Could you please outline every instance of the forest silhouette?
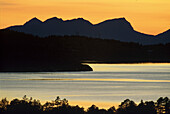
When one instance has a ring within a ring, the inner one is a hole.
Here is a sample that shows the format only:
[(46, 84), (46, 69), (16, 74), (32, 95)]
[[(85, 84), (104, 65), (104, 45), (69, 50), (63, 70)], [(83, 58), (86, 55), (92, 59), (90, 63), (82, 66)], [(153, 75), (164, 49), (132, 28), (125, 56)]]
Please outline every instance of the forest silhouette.
[(1, 63), (0, 70), (3, 71), (93, 71), (88, 65), (83, 65), (82, 63), (132, 63), (155, 62), (159, 63), (164, 62), (170, 62), (170, 53), (169, 51), (170, 47), (170, 43), (165, 44), (151, 45), (141, 45), (137, 43), (126, 42), (122, 42), (115, 40), (107, 40), (95, 38), (91, 38), (80, 36), (50, 36), (43, 38), (36, 36), (19, 32), (12, 31), (7, 29), (5, 30), (0, 30), (0, 46), (1, 50), (0, 63)]
[(0, 113), (3, 114), (170, 114), (170, 99), (167, 97), (160, 97), (156, 102), (150, 101), (146, 101), (145, 103), (142, 99), (141, 102), (138, 104), (137, 104), (133, 101), (129, 99), (124, 100), (118, 107), (117, 109), (113, 106), (108, 109), (101, 109), (98, 107), (94, 105), (90, 106), (86, 111), (83, 107), (79, 107), (78, 105), (74, 106), (69, 105), (69, 103), (67, 99), (60, 99), (60, 97), (58, 95), (56, 99), (50, 102), (49, 101), (43, 104), (41, 104), (40, 100), (33, 99), (32, 97), (29, 98), (25, 95), (21, 100), (16, 98), (10, 101), (10, 102), (5, 98), (3, 98), (0, 102)]

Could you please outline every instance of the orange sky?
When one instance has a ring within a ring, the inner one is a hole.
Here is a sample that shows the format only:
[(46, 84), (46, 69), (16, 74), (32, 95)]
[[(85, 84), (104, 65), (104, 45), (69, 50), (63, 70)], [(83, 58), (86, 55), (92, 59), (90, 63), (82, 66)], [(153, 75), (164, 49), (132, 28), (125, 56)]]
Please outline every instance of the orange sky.
[(0, 0), (0, 28), (4, 28), (13, 25), (19, 25), (23, 24), (30, 19), (34, 17), (36, 17), (43, 21), (51, 17), (57, 17), (65, 19), (63, 20), (75, 18), (82, 17), (90, 21), (95, 24), (105, 20), (107, 19), (111, 19), (115, 18), (124, 17), (131, 23), (135, 30), (145, 33), (150, 34), (154, 34), (154, 35), (162, 32), (168, 29), (170, 29), (170, 0)]

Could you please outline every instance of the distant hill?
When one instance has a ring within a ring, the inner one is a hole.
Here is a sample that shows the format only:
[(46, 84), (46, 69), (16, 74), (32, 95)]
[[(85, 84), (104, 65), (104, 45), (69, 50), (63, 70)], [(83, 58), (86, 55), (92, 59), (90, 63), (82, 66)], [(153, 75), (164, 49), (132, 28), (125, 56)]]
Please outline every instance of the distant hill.
[(93, 70), (90, 66), (82, 64), (81, 63), (80, 59), (76, 56), (74, 54), (69, 48), (65, 47), (61, 40), (58, 39), (58, 40), (50, 38), (42, 38), (36, 37), (32, 35), (27, 34), (9, 30), (0, 30), (0, 50), (1, 54), (0, 59), (0, 72), (46, 72), (67, 71), (91, 71)]
[(27, 34), (6, 29), (0, 31), (0, 49), (1, 53), (0, 60), (0, 71), (25, 71), (29, 72), (38, 71), (38, 72), (43, 71), (49, 71), (47, 72), (54, 71), (92, 71), (92, 67), (91, 69), (90, 66), (82, 64), (83, 63), (134, 63), (155, 62), (166, 62), (164, 63), (170, 62), (170, 43), (166, 44), (148, 45), (141, 45), (137, 43), (132, 43), (122, 42), (115, 40), (103, 39), (95, 38), (91, 38), (80, 36), (49, 36), (44, 38)]
[(62, 36), (69, 35), (69, 36), (73, 35), (80, 36), (84, 36), (94, 38), (108, 39), (112, 39), (121, 41), (126, 42), (134, 42), (142, 44), (147, 45), (151, 44), (170, 43), (170, 37), (169, 30), (161, 34), (155, 36), (142, 33), (135, 31), (129, 22), (124, 18), (119, 18), (108, 20), (102, 22), (97, 24), (93, 24), (87, 20), (80, 18), (69, 20), (65, 20), (65, 21), (59, 18), (55, 17), (53, 17), (43, 22), (40, 20), (36, 18), (34, 18), (30, 20), (23, 25), (15, 26), (8, 27), (7, 29), (14, 30), (20, 32), (28, 33), (34, 35), (42, 37), (46, 37), (51, 35)]

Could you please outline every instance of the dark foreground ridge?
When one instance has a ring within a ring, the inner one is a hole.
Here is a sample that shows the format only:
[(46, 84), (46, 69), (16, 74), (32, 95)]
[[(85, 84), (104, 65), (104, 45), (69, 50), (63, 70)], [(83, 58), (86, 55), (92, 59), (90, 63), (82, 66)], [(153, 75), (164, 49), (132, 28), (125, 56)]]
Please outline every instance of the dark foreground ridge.
[(71, 71), (91, 71), (93, 70), (89, 65), (81, 64), (80, 59), (71, 52), (75, 50), (73, 50), (68, 48), (66, 43), (65, 45), (64, 42), (59, 42), (61, 41), (54, 38), (45, 38), (43, 39), (22, 33), (6, 30), (0, 30), (0, 46), (1, 50), (0, 63), (0, 71), (3, 72), (42, 72)]
[(57, 97), (54, 101), (48, 102), (44, 103), (46, 104), (41, 104), (40, 101), (32, 98), (27, 98), (26, 95), (21, 100), (17, 99), (18, 98), (14, 99), (9, 103), (6, 98), (2, 99), (0, 102), (0, 113), (3, 114), (170, 114), (170, 99), (167, 97), (160, 97), (156, 102), (150, 101), (146, 101), (145, 103), (142, 99), (141, 102), (138, 104), (137, 105), (134, 101), (127, 99), (122, 102), (121, 103), (118, 107), (117, 109), (113, 106), (108, 109), (100, 109), (97, 106), (93, 105), (86, 110), (82, 107), (77, 106), (79, 105), (73, 106), (69, 105), (69, 104), (68, 100), (64, 99), (60, 99), (60, 97)]
[(0, 61), (0, 71), (7, 72), (12, 71), (10, 72), (15, 72), (19, 71), (24, 72), (41, 72), (45, 71), (49, 72), (56, 71), (92, 71), (92, 67), (91, 69), (90, 66), (82, 64), (83, 63), (147, 63), (145, 62), (170, 63), (170, 43), (165, 44), (151, 45), (141, 45), (137, 43), (126, 42), (122, 42), (115, 40), (108, 40), (91, 38), (80, 36), (51, 36), (43, 38), (19, 32), (8, 30), (0, 30), (0, 48), (1, 52)]

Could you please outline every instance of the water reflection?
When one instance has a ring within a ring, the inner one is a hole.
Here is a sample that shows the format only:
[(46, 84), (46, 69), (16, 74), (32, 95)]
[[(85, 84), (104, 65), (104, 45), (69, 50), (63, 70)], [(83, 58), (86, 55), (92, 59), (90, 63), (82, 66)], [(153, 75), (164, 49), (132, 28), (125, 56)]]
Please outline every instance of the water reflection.
[(19, 80), (38, 81), (39, 80), (44, 81), (42, 80), (46, 81), (51, 80), (52, 81), (56, 80), (54, 81), (95, 81), (99, 82), (100, 80), (100, 82), (107, 81), (105, 82), (110, 81), (108, 82), (113, 81), (114, 83), (114, 81), (118, 82), (116, 81), (121, 82), (170, 82), (170, 80), (153, 80), (139, 79), (126, 79), (128, 78), (122, 79), (104, 79), (106, 78), (95, 79), (89, 78), (91, 79), (85, 78), (81, 78), (67, 79), (57, 78), (59, 79), (53, 78), (47, 78), (45, 79), (0, 79), (1, 80), (13, 80), (11, 81)]
[(142, 64), (89, 64), (93, 69), (95, 71), (101, 71), (99, 72), (104, 71), (119, 72), (170, 72), (170, 63), (146, 63)]
[(100, 102), (99, 104), (104, 103), (102, 104), (112, 103), (113, 105), (116, 103), (120, 104), (121, 101), (128, 98), (133, 100), (136, 102), (140, 102), (141, 99), (146, 100), (157, 100), (160, 96), (166, 97), (164, 96), (170, 97), (170, 64), (128, 64), (98, 65), (96, 64), (91, 66), (97, 71), (91, 72), (46, 72), (30, 73), (32, 72), (26, 73), (0, 73), (0, 98), (6, 97), (12, 99), (16, 97), (20, 98), (26, 95), (38, 99), (42, 101), (49, 101), (55, 99), (57, 95), (63, 98), (67, 98), (71, 102), (88, 103), (91, 101), (94, 103)]

